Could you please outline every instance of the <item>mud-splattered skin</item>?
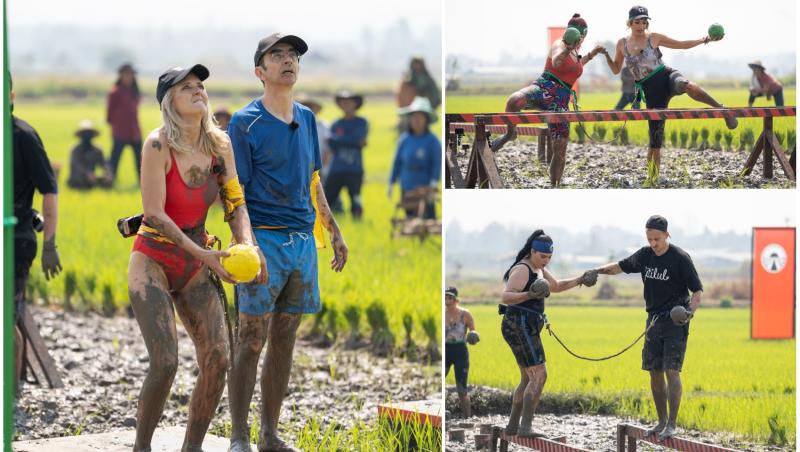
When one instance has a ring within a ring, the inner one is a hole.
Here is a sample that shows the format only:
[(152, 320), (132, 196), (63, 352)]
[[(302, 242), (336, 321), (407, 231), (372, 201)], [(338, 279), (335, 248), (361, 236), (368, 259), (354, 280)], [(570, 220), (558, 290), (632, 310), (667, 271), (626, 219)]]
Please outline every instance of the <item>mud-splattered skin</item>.
[(337, 223), (334, 218), (327, 201), (321, 182), (317, 186), (316, 194), (317, 192), (318, 215), (320, 215), (322, 223), (331, 235), (331, 244), (334, 252), (334, 256), (331, 261), (331, 267), (334, 271), (339, 272), (344, 268), (348, 258), (348, 249)]
[[(175, 311), (195, 345), (199, 372), (189, 405), (188, 423), (182, 451), (200, 451), (204, 437), (222, 394), (229, 362), (227, 334), (222, 307), (216, 288), (210, 279), (211, 268), (227, 281), (231, 280), (220, 264), (219, 257), (225, 253), (205, 249), (205, 213), (195, 224), (177, 225), (164, 211), (166, 172), (171, 160), (171, 152), (161, 152), (164, 140), (157, 130), (147, 138), (143, 149), (142, 172), (142, 196), (146, 223), (171, 241), (167, 243), (149, 239), (148, 245), (185, 257), (186, 271), (171, 272), (171, 281), (166, 277), (164, 263), (136, 250), (131, 253), (128, 272), (129, 297), (150, 357), (150, 365), (139, 397), (136, 440), (133, 451), (149, 450), (153, 432), (160, 418), (178, 366)], [(226, 152), (218, 159), (216, 166), (194, 164), (180, 175), (187, 185), (197, 187), (207, 183), (207, 188), (195, 192), (193, 196), (202, 196), (206, 205), (210, 205), (216, 197), (219, 186), (236, 175), (232, 152)], [(238, 240), (252, 242), (252, 233), (246, 211), (231, 225), (233, 236)]]

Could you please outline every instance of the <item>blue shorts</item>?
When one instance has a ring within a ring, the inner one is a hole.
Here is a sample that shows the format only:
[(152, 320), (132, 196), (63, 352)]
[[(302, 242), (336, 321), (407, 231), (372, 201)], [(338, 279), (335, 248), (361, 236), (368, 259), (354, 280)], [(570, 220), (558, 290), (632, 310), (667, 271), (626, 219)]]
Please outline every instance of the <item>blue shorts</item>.
[(285, 232), (278, 230), (254, 229), (256, 241), (266, 259), (269, 276), (267, 284), (238, 284), (235, 289), (238, 297), (239, 311), (249, 315), (259, 316), (269, 313), (278, 312), (303, 314), (320, 312), (321, 308), (318, 280), (318, 269), (316, 245), (312, 233)]

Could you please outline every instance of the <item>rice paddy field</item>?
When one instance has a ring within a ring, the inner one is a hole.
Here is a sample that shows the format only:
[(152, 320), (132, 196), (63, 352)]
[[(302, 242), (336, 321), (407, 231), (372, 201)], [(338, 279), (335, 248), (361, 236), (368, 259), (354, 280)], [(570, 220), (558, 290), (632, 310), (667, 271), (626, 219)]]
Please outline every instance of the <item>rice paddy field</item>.
[[(768, 441), (773, 431), (783, 430), (790, 445), (796, 440), (795, 391), (795, 340), (750, 340), (750, 309), (707, 309), (700, 309), (691, 324), (688, 346), (682, 374), (683, 396), (678, 422), (682, 427), (708, 431), (728, 431), (758, 441)], [(571, 356), (544, 330), (542, 338), (547, 358), (548, 377), (543, 397), (560, 397), (581, 394), (586, 401), (585, 412), (615, 414), (653, 420), (656, 416), (650, 392), (648, 373), (641, 370), (641, 342), (619, 357), (601, 362), (582, 361)], [(644, 330), (645, 316), (644, 308), (565, 306), (551, 306), (546, 310), (553, 330), (576, 354), (593, 357), (612, 355), (632, 342)], [(496, 305), (479, 304), (466, 306), (474, 314), (482, 342), (470, 348), (470, 384), (491, 386), (511, 390), (518, 384), (519, 369), (500, 332), (500, 320)], [(454, 385), (452, 371), (445, 381)]]
[[(461, 95), (448, 93), (446, 101), (446, 113), (478, 113), (503, 112), (508, 95)], [(703, 128), (707, 128), (712, 139), (718, 129), (724, 134), (728, 131), (723, 119), (702, 119), (698, 120), (667, 120), (665, 131), (665, 146), (671, 145), (670, 137), (674, 129), (679, 134), (683, 131), (690, 134), (693, 129), (699, 132)], [(579, 106), (581, 110), (612, 110), (621, 96), (618, 92), (590, 92), (579, 94)], [(709, 94), (726, 107), (741, 107), (747, 105), (747, 90), (709, 89)], [(735, 148), (739, 147), (741, 133), (750, 128), (757, 138), (763, 127), (763, 120), (759, 118), (739, 118), (739, 125), (732, 133), (732, 142)], [(646, 145), (648, 141), (648, 126), (646, 121), (630, 121), (625, 124), (631, 144)], [(774, 119), (774, 130), (779, 134), (786, 135), (788, 131), (796, 132), (796, 117), (782, 117)], [(670, 108), (707, 108), (708, 106), (695, 101), (684, 94), (671, 99)], [(604, 123), (586, 123), (587, 132), (591, 133), (596, 125), (603, 125), (610, 130), (623, 125), (623, 122), (616, 121)], [(786, 105), (796, 105), (796, 89), (787, 87), (784, 89)], [(755, 107), (774, 106), (773, 102), (766, 102), (764, 97), (756, 99)], [(577, 140), (576, 128), (573, 123), (570, 137), (571, 141)], [(611, 140), (611, 133), (608, 133), (607, 140)]]
[[(397, 118), (393, 101), (368, 99), (359, 113), (370, 121), (370, 132), (364, 154), (366, 176), (362, 194), (365, 211), (363, 221), (353, 222), (349, 215), (338, 215), (337, 219), (349, 248), (349, 260), (343, 272), (338, 275), (328, 268), (332, 253), (330, 246), (320, 251), (320, 286), (324, 304), (341, 312), (345, 306), (355, 305), (364, 308), (375, 300), (386, 308), (392, 330), (397, 336), (402, 330), (402, 314), (411, 313), (414, 320), (414, 337), (424, 337), (419, 323), (426, 318), (434, 318), (436, 327), (440, 330), (441, 252), (441, 237), (431, 237), (422, 242), (411, 238), (390, 238), (391, 221), (399, 195), (398, 187), (391, 201), (386, 194), (388, 176), (396, 147), (397, 133), (394, 128)], [(48, 100), (27, 103), (18, 96), (14, 113), (38, 130), (53, 165), (62, 165), (59, 177), (59, 222), (57, 230), (57, 242), (64, 272), (75, 272), (78, 288), (78, 309), (98, 309), (104, 300), (120, 308), (128, 306), (127, 283), (127, 265), (133, 239), (122, 239), (116, 228), (117, 219), (139, 213), (142, 209), (132, 150), (125, 148), (120, 166), (117, 187), (112, 190), (75, 191), (67, 187), (69, 151), (77, 141), (73, 134), (80, 120), (91, 119), (102, 130), (95, 142), (109, 157), (111, 144), (110, 129), (105, 122), (105, 107), (103, 98), (83, 102)], [(41, 301), (57, 304), (63, 300), (65, 278), (63, 274), (45, 285), (38, 259), (34, 263), (30, 284)], [(152, 99), (145, 99), (140, 110), (140, 124), (145, 135), (160, 124), (160, 112)], [(214, 206), (209, 213), (207, 229), (228, 244), (230, 234), (219, 207)], [(329, 122), (341, 113), (329, 99), (324, 105), (321, 117)], [(234, 101), (226, 99), (224, 104), (233, 112), (250, 101), (243, 98)], [(224, 102), (215, 102), (213, 85), (209, 85), (212, 108), (220, 107)], [(33, 206), (41, 210), (41, 198), (37, 196)], [(345, 209), (349, 208), (349, 198), (345, 197)], [(432, 129), (439, 134), (437, 123)], [(230, 297), (232, 286), (226, 286)]]

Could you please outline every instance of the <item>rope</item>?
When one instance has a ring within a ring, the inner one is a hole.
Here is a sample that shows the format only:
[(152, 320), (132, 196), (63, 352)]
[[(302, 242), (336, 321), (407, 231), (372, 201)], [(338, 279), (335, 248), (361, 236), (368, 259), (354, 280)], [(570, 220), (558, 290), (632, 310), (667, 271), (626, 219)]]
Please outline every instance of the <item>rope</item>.
[[(224, 315), (229, 342), (229, 349), (230, 359), (229, 366), (232, 366), (234, 361), (234, 340), (228, 308), (228, 302), (226, 293), (222, 282), (217, 274), (213, 270), (209, 270), (210, 279), (214, 285), (218, 294)], [(210, 249), (216, 244), (217, 250), (221, 250), (221, 240), (215, 236), (209, 236)], [(236, 324), (237, 336), (238, 334), (238, 317), (237, 315)]]
[(553, 330), (549, 322), (545, 326), (549, 334), (554, 337), (557, 342), (569, 353), (576, 358), (589, 361), (602, 361), (614, 358), (626, 352), (642, 339), (653, 326), (659, 317), (657, 314), (651, 321), (649, 325), (646, 327), (645, 331), (630, 344), (617, 353), (610, 355), (598, 358), (581, 356), (569, 349)]

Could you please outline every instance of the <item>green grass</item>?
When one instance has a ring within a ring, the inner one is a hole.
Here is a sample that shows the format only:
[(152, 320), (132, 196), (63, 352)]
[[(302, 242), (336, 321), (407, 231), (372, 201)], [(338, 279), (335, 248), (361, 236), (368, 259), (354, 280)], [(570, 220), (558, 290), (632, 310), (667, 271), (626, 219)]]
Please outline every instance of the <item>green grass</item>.
[[(393, 128), (397, 118), (394, 105), (388, 102), (366, 102), (360, 113), (370, 121), (370, 133), (364, 155), (366, 178), (362, 193), (365, 210), (364, 221), (354, 223), (347, 214), (337, 217), (350, 250), (348, 264), (340, 275), (328, 269), (332, 253), (330, 247), (320, 251), (320, 285), (323, 302), (341, 312), (345, 306), (354, 304), (363, 307), (376, 300), (386, 307), (392, 329), (398, 335), (402, 330), (401, 316), (408, 311), (414, 314), (417, 326), (425, 318), (433, 316), (440, 325), (441, 239), (435, 236), (422, 243), (412, 238), (390, 239), (390, 222), (397, 194), (391, 203), (386, 196), (386, 184), (396, 145), (397, 135)], [(100, 311), (103, 287), (109, 285), (116, 304), (121, 307), (128, 305), (127, 282), (127, 265), (133, 240), (121, 238), (115, 227), (116, 219), (141, 212), (141, 201), (132, 152), (127, 148), (120, 163), (118, 188), (112, 191), (78, 192), (67, 187), (69, 149), (75, 144), (74, 130), (83, 118), (93, 119), (101, 128), (101, 134), (94, 142), (109, 154), (110, 132), (104, 121), (104, 106), (103, 102), (71, 103), (47, 102), (15, 105), (15, 114), (30, 123), (39, 133), (52, 162), (63, 164), (59, 179), (59, 222), (57, 230), (57, 242), (64, 271), (75, 271), (78, 287), (88, 299), (89, 307)], [(45, 286), (38, 259), (33, 264), (31, 284), (48, 293), (51, 301), (59, 303), (64, 293), (64, 274)], [(215, 205), (208, 214), (207, 229), (227, 243), (231, 232), (223, 221), (221, 209)], [(155, 128), (161, 122), (157, 106), (141, 108), (140, 118), (143, 134)], [(339, 115), (339, 109), (327, 102), (321, 116), (329, 121)], [(238, 109), (249, 100), (228, 103), (229, 108)], [(40, 209), (42, 199), (37, 196), (33, 206)], [(424, 338), (421, 328), (417, 327), (415, 337)], [(73, 296), (73, 303), (79, 303), (81, 297)], [(438, 124), (431, 128), (438, 133)], [(95, 286), (91, 293), (86, 286)], [(96, 284), (88, 282), (94, 277)]]
[[(504, 111), (507, 95), (494, 96), (486, 95), (467, 96), (459, 95), (447, 95), (446, 113), (495, 113)], [(670, 146), (669, 137), (672, 130), (685, 131), (707, 127), (713, 138), (715, 130), (728, 131), (723, 119), (704, 119), (702, 120), (667, 120), (665, 131), (665, 146)], [(604, 93), (586, 93), (579, 95), (579, 105), (581, 110), (613, 109), (621, 95), (616, 92), (606, 92)], [(732, 107), (747, 106), (747, 91), (727, 89), (725, 90), (710, 90), (709, 94), (724, 105)], [(629, 121), (626, 126), (632, 144), (645, 145), (648, 141), (648, 126), (646, 121)], [(762, 130), (764, 120), (756, 118), (738, 118), (739, 126), (733, 131), (735, 148), (739, 147), (739, 134), (746, 129), (753, 129), (757, 136)], [(670, 104), (670, 108), (707, 108), (707, 106), (693, 100), (687, 95), (674, 97)], [(774, 131), (783, 133), (796, 129), (796, 117), (782, 117), (774, 119)], [(603, 123), (585, 123), (588, 132), (591, 133), (596, 124), (602, 124), (613, 127), (622, 126), (622, 121)], [(785, 98), (788, 104), (792, 104), (796, 94), (795, 88), (785, 89)], [(759, 98), (754, 106), (759, 107), (775, 105), (767, 102), (763, 98)], [(574, 124), (571, 128), (571, 141), (578, 140)], [(610, 132), (605, 141), (612, 139)]]
[[(678, 419), (680, 426), (702, 430), (728, 431), (761, 441), (767, 441), (770, 435), (769, 418), (775, 417), (777, 425), (785, 427), (791, 442), (795, 440), (795, 340), (769, 341), (749, 340), (749, 309), (701, 309), (691, 326), (687, 351), (682, 374), (683, 398)], [(597, 406), (611, 407), (616, 414), (656, 419), (650, 393), (648, 373), (641, 370), (641, 342), (618, 358), (600, 362), (581, 361), (571, 356), (545, 331), (542, 338), (547, 356), (548, 379), (544, 389), (544, 397), (586, 393), (599, 401)], [(618, 351), (635, 339), (644, 330), (645, 314), (643, 308), (569, 307), (548, 307), (547, 314), (555, 332), (577, 354), (593, 357), (609, 355)], [(471, 307), (482, 341), (470, 350), (470, 383), (508, 389), (514, 388), (518, 382), (519, 371), (510, 349), (500, 334), (501, 317), (497, 315), (496, 305), (476, 305)], [(445, 381), (454, 385), (452, 371)]]

